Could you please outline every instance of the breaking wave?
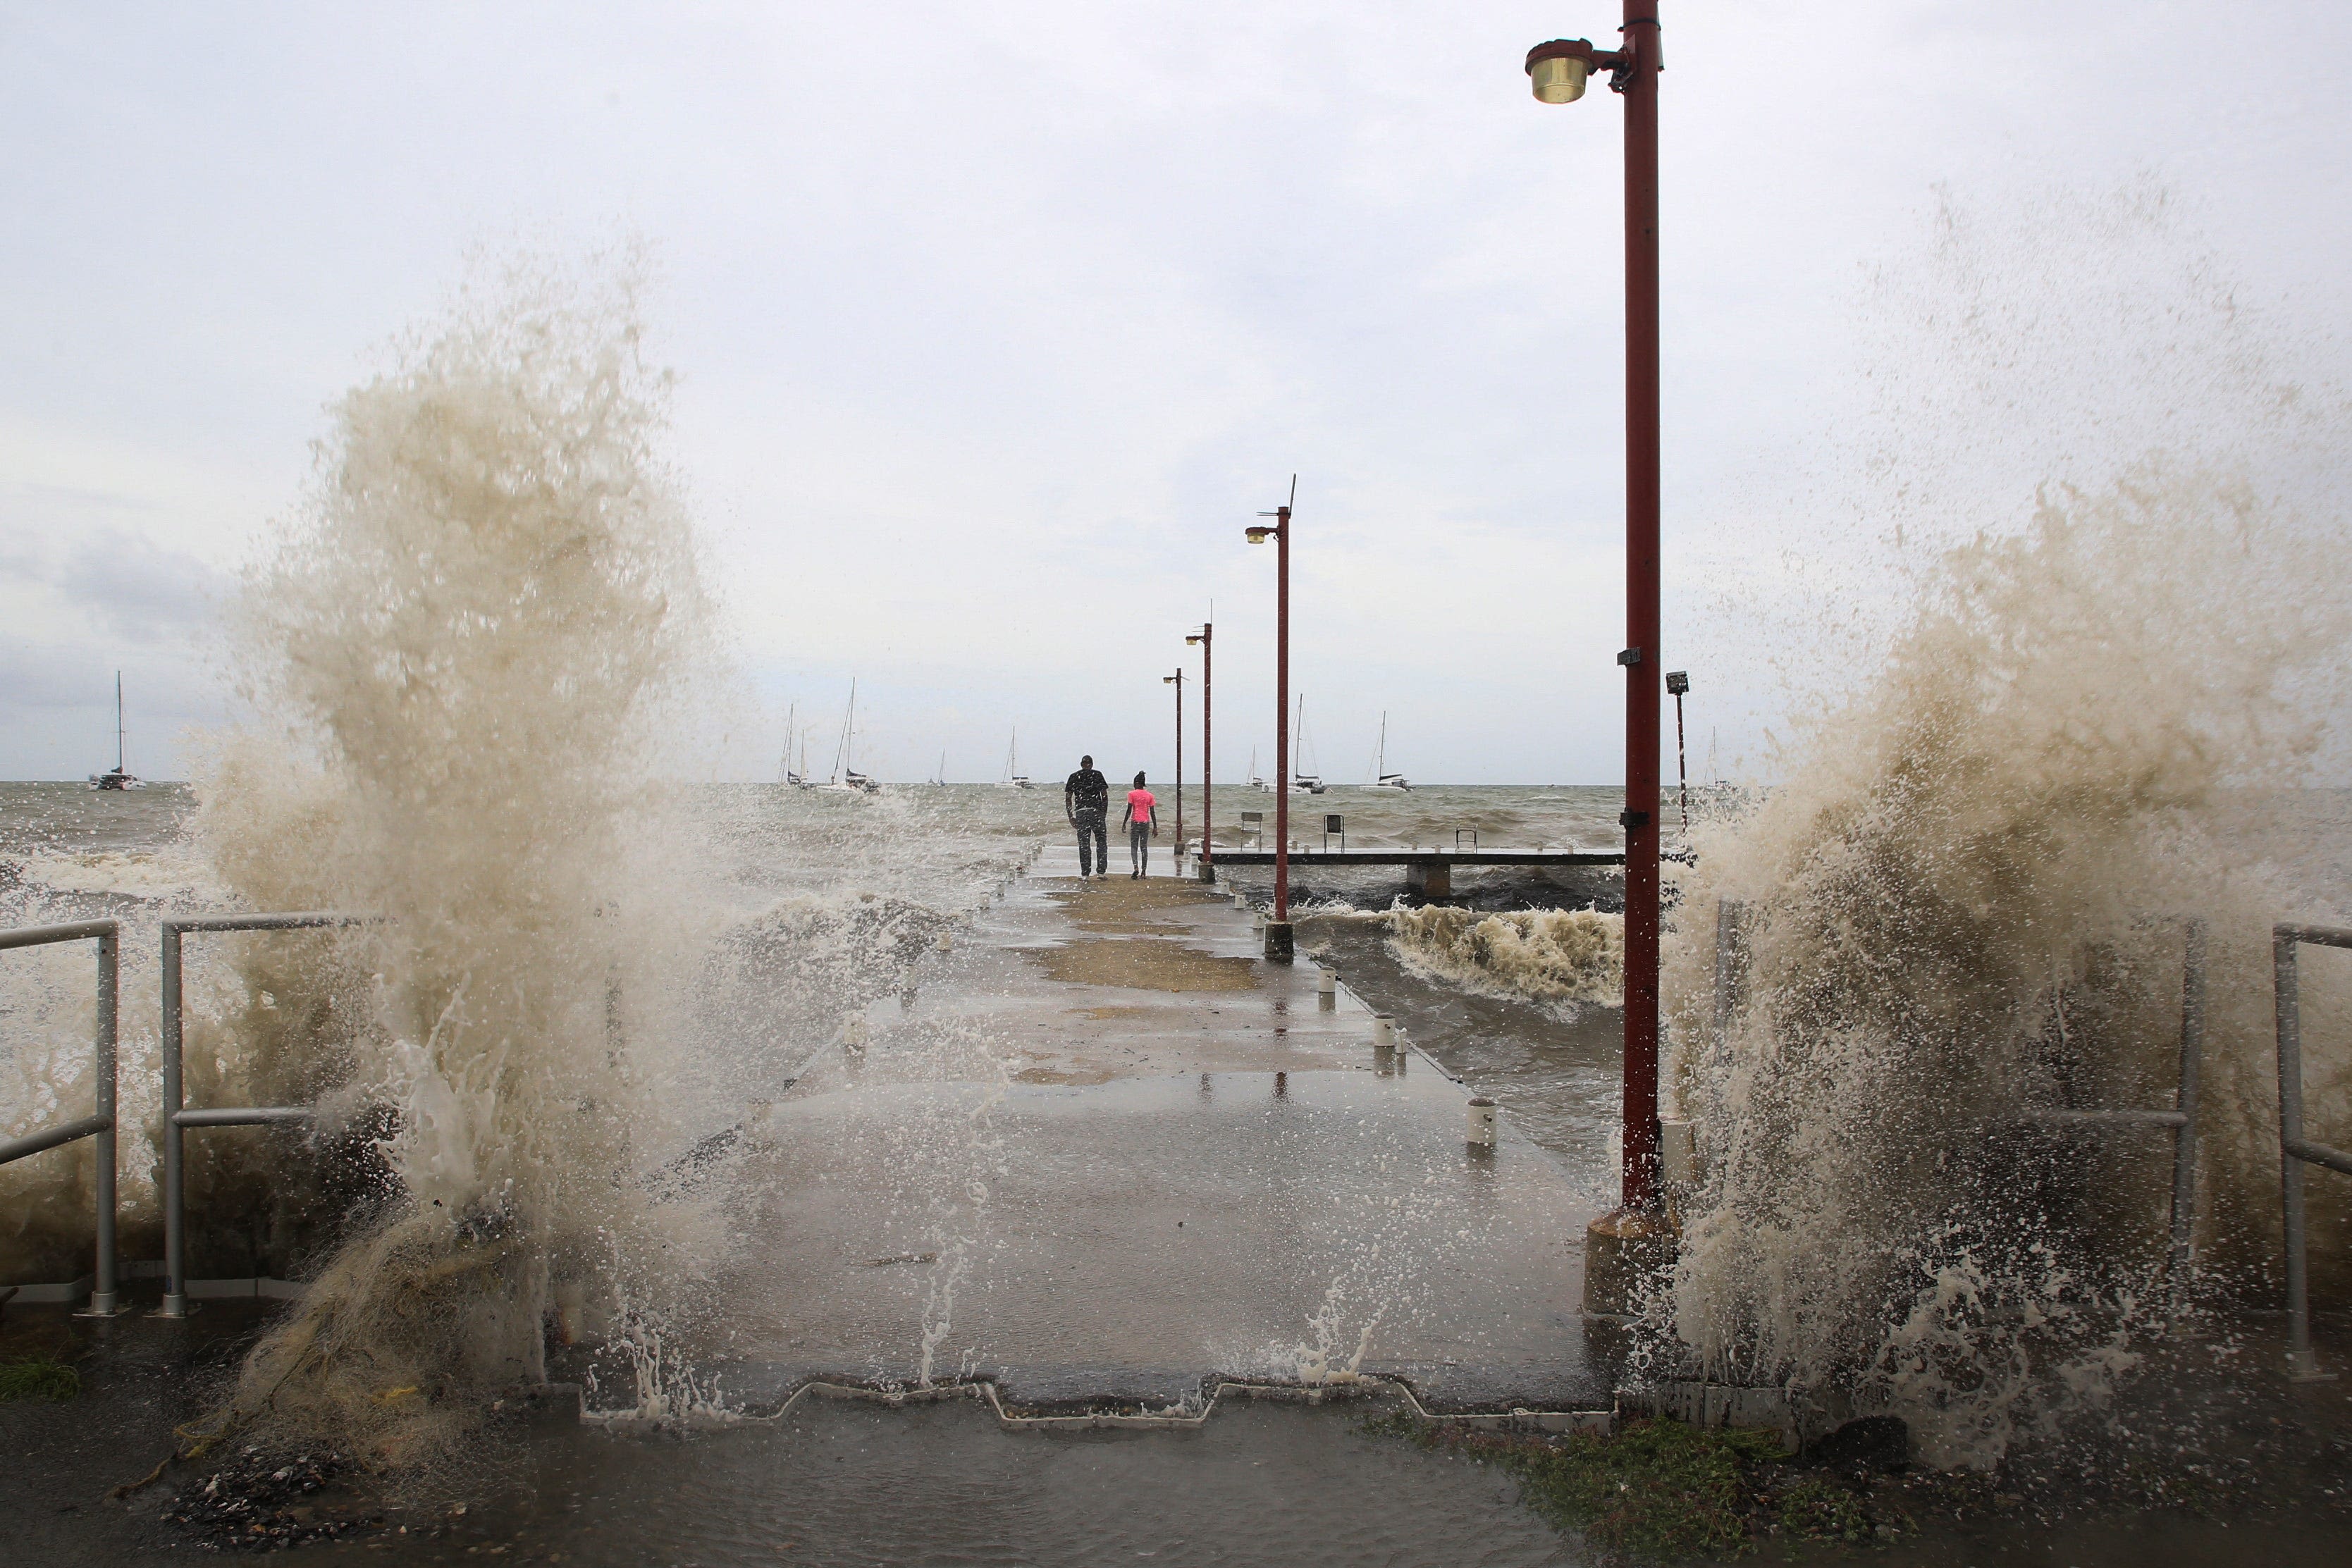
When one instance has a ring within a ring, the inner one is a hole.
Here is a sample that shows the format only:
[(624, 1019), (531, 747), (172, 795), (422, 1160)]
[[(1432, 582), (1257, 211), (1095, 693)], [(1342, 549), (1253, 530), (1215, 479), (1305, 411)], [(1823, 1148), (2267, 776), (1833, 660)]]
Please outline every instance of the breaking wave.
[(1426, 977), (1466, 990), (1562, 1008), (1622, 1005), (1623, 947), (1622, 915), (1592, 910), (1531, 910), (1486, 915), (1453, 906), (1397, 907), (1381, 915), (1391, 933), (1391, 949), (1408, 968)]

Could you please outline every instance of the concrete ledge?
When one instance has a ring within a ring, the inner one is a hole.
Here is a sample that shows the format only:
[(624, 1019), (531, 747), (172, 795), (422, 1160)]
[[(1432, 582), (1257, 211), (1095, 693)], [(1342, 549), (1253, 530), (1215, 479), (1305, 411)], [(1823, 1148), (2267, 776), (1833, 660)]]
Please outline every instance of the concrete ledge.
[[(740, 1414), (743, 1420), (773, 1421), (783, 1419), (804, 1396), (872, 1403), (894, 1408), (965, 1398), (987, 1404), (1004, 1430), (1047, 1432), (1105, 1429), (1192, 1429), (1201, 1427), (1227, 1398), (1318, 1405), (1398, 1396), (1415, 1418), (1428, 1424), (1454, 1424), (1487, 1430), (1504, 1429), (1607, 1436), (1614, 1432), (1617, 1417), (1614, 1410), (1538, 1411), (1517, 1406), (1507, 1412), (1432, 1412), (1407, 1383), (1371, 1375), (1360, 1376), (1318, 1385), (1217, 1380), (1198, 1403), (1189, 1399), (1158, 1409), (1095, 1409), (1072, 1412), (1028, 1411), (1006, 1406), (995, 1383), (984, 1380), (939, 1384), (927, 1387), (891, 1387), (814, 1379), (802, 1384), (772, 1411)], [(634, 1410), (582, 1410), (582, 1420), (610, 1425), (632, 1424), (644, 1419)]]
[(75, 1304), (87, 1299), (94, 1286), (94, 1275), (85, 1274), (71, 1281), (45, 1283), (28, 1283), (16, 1286), (7, 1299), (10, 1304)]
[(188, 1280), (185, 1293), (191, 1299), (222, 1300), (226, 1299), (262, 1299), (297, 1301), (307, 1292), (306, 1283), (265, 1277)]
[(1803, 1435), (1798, 1411), (1787, 1392), (1780, 1388), (1738, 1386), (1701, 1382), (1668, 1382), (1646, 1389), (1628, 1391), (1620, 1397), (1621, 1407), (1673, 1418), (1697, 1427), (1748, 1427), (1778, 1431), (1787, 1448), (1796, 1449)]

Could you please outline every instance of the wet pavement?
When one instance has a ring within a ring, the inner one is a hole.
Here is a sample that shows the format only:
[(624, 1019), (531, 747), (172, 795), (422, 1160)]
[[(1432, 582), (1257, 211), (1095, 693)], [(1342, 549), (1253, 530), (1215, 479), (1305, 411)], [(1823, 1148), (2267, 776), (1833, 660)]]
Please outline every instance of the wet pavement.
[(1315, 966), (1265, 964), (1248, 912), (1184, 880), (1033, 878), (1021, 881), (919, 967), (911, 994), (870, 1006), (779, 1101), (755, 1113), (734, 1186), (749, 1196), (739, 1229), (751, 1238), (717, 1281), (724, 1309), (685, 1352), (735, 1408), (769, 1409), (811, 1377), (893, 1385), (986, 1376), (1015, 1404), (1191, 1405), (1219, 1376), (1321, 1383), (1370, 1372), (1408, 1379), (1434, 1404), (1605, 1410), (1611, 1379), (1594, 1364), (1576, 1311), (1590, 1189), (1507, 1124), (1491, 1152), (1466, 1145), (1466, 1091), (1408, 1042), (1377, 1045), (1371, 1010), (1342, 987), (1321, 995)]

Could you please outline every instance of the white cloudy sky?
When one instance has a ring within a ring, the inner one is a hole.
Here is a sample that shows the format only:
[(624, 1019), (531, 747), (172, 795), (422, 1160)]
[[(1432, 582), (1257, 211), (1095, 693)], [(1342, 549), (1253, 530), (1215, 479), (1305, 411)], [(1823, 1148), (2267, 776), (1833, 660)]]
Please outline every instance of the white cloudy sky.
[[(1358, 777), (1386, 708), (1392, 765), (1431, 779), (1602, 781), (1617, 778), (1620, 706), (1618, 103), (1536, 106), (1518, 62), (1543, 37), (1614, 35), (1607, 1), (1431, 5), (1280, 0), (960, 5), (117, 5), (0, 4), (0, 777), (74, 777), (109, 761), (110, 673), (126, 671), (135, 769), (176, 775), (183, 736), (224, 711), (204, 646), (218, 595), (299, 490), (326, 402), (380, 362), (378, 344), (435, 308), (476, 250), (526, 245), (583, 252), (634, 233), (657, 256), (659, 351), (682, 375), (674, 440), (723, 591), (748, 689), (697, 775), (771, 777), (788, 701), (829, 725), (853, 673), (860, 678), (864, 760), (887, 776), (993, 777), (1016, 723), (1027, 770), (1057, 776), (1087, 747), (1117, 769), (1168, 765), (1166, 674), (1213, 600), (1221, 638), (1223, 776), (1270, 742), (1270, 557), (1240, 533), (1300, 473), (1296, 671), (1326, 773)], [(2165, 355), (2114, 350), (2108, 319), (2158, 340), (2182, 313), (2131, 301), (2223, 293), (2314, 374), (2337, 375), (2352, 224), (2352, 8), (2333, 3), (2117, 4), (2113, 0), (1667, 0), (1664, 137), (1669, 663), (1693, 669), (1695, 739), (1740, 767), (1787, 699), (1750, 639), (1761, 622), (1819, 622), (1858, 580), (1822, 564), (1869, 548), (1856, 466), (1890, 406), (1970, 423), (1938, 392), (1887, 397), (1891, 362), (1936, 361), (1903, 312), (1962, 270), (2045, 345), (2021, 375), (2073, 391), (2023, 422), (2057, 428)], [(1958, 488), (1994, 523), (2022, 508), (2042, 453), (2029, 440)], [(1895, 444), (1933, 470), (1935, 431)]]

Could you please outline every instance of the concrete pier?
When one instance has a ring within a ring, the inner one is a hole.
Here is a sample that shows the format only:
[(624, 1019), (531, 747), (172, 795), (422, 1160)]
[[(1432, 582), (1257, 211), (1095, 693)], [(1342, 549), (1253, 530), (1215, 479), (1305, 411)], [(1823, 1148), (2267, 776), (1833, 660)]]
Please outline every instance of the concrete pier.
[(1594, 1207), (1548, 1155), (1503, 1124), (1491, 1150), (1465, 1143), (1468, 1092), (1404, 1042), (1381, 1043), (1373, 1013), (1344, 988), (1319, 1006), (1314, 967), (1269, 965), (1259, 956), (1249, 916), (1157, 855), (1153, 878), (1080, 882), (1050, 858), (919, 967), (913, 993), (869, 1008), (865, 1048), (822, 1059), (756, 1127), (746, 1186), (759, 1195), (720, 1290), (725, 1343), (693, 1347), (696, 1360), (753, 1407), (814, 1376), (899, 1383), (986, 1375), (1017, 1401), (1176, 1403), (1218, 1375), (1342, 1384), (1360, 1372), (1407, 1377), (1430, 1400), (1459, 1406), (1605, 1408), (1610, 1382), (1586, 1361), (1579, 1249)]

